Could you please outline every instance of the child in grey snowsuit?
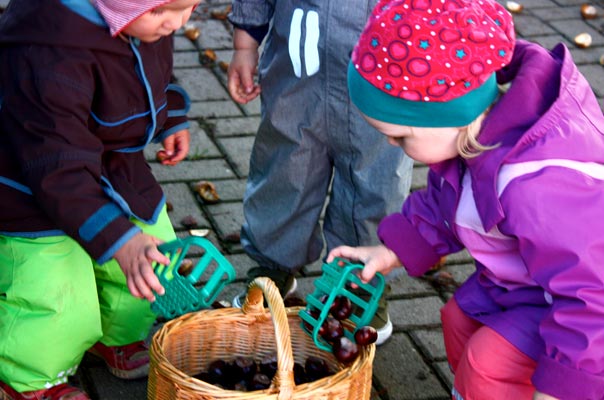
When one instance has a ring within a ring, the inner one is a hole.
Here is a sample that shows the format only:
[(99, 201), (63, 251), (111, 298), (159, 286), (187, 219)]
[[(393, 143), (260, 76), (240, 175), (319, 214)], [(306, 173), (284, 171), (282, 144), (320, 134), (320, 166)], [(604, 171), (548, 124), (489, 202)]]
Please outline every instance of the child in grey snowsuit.
[[(351, 51), (376, 1), (368, 0), (348, 0), (344, 8), (340, 1), (318, 0), (270, 0), (264, 1), (234, 0), (229, 18), (234, 27), (234, 54), (228, 72), (229, 92), (235, 101), (244, 104), (261, 95), (262, 116), (250, 160), (250, 168), (244, 200), (244, 223), (241, 233), (241, 241), (245, 250), (260, 266), (249, 271), (248, 277), (268, 276), (275, 280), (284, 296), (295, 288), (294, 274), (302, 267), (317, 260), (321, 256), (325, 243), (328, 250), (343, 244), (354, 245), (377, 243), (376, 224), (386, 215), (397, 210), (409, 191), (413, 162), (403, 153), (391, 146), (378, 134), (370, 134), (373, 128), (365, 122), (348, 98), (346, 73)], [(371, 323), (380, 330), (380, 341), (385, 341), (392, 326), (384, 309), (380, 322)], [(319, 221), (327, 199), (323, 225)], [(266, 38), (264, 45), (259, 61), (259, 45)], [(259, 76), (259, 84), (253, 83), (256, 71)]]

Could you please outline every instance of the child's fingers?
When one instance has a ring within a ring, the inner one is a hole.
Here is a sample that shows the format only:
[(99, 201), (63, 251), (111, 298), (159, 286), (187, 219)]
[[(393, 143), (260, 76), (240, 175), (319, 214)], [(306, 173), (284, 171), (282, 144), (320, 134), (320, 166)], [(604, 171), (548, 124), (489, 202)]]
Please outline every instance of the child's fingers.
[(235, 73), (229, 76), (227, 86), (229, 93), (233, 99), (237, 102), (241, 102), (242, 98), (241, 93), (243, 93), (241, 80), (239, 74)]
[(365, 265), (361, 272), (361, 276), (360, 277), (363, 282), (366, 283), (370, 282), (374, 277), (375, 275), (379, 270), (379, 269), (376, 264), (371, 262), (366, 263)]
[(144, 273), (138, 273), (133, 277), (134, 283), (140, 295), (146, 299), (151, 302), (155, 301), (155, 297), (143, 274)]
[(348, 260), (352, 260), (359, 261), (358, 254), (358, 248), (351, 247), (347, 246), (339, 246), (330, 251), (326, 260), (328, 262), (333, 261), (336, 257), (350, 259)]
[(155, 273), (154, 273), (152, 267), (148, 266), (149, 267), (143, 268), (142, 275), (143, 280), (146, 287), (149, 288), (159, 295), (163, 295), (165, 293), (165, 289), (164, 289)]

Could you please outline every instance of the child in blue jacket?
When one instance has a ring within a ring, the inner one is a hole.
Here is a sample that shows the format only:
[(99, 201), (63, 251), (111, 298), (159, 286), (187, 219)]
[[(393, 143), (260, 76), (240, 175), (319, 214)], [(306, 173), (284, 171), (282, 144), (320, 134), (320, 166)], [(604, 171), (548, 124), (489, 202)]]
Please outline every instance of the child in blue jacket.
[(146, 376), (150, 359), (144, 342), (155, 319), (149, 302), (164, 291), (152, 269), (152, 262), (170, 263), (157, 248), (158, 243), (176, 238), (165, 208), (165, 197), (143, 156), (143, 149), (150, 141), (161, 141), (169, 156), (165, 163), (173, 166), (186, 156), (190, 142), (185, 110), (188, 106), (185, 92), (171, 84), (173, 46), (171, 34), (187, 21), (198, 0), (12, 0), (0, 20), (0, 199), (0, 399), (89, 399), (84, 392), (67, 384), (88, 348), (103, 358), (113, 375), (128, 379)]

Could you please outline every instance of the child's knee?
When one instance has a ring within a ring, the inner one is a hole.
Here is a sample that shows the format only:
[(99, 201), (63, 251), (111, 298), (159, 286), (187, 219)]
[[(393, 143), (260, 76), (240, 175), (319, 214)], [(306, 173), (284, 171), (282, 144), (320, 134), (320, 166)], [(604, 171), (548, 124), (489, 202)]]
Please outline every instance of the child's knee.
[(526, 356), (499, 334), (490, 328), (482, 327), (470, 338), (458, 364), (455, 374), (455, 392), (465, 400), (490, 398), (495, 400), (512, 398), (517, 399), (530, 399), (534, 390), (530, 380), (536, 364), (533, 360)]

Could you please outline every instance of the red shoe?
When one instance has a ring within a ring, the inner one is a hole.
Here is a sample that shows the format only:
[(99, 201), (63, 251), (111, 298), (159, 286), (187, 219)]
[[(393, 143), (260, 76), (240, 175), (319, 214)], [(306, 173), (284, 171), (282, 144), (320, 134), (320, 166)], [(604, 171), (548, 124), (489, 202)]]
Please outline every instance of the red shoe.
[(135, 379), (144, 377), (148, 375), (149, 367), (149, 361), (148, 346), (142, 341), (122, 346), (106, 346), (98, 342), (88, 351), (104, 360), (110, 372), (115, 376), (122, 379)]
[(0, 381), (0, 400), (90, 400), (90, 397), (83, 391), (73, 386), (66, 384), (62, 384), (46, 389), (18, 393), (8, 385)]

